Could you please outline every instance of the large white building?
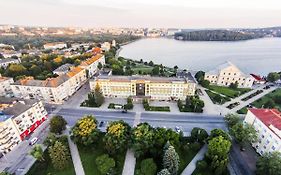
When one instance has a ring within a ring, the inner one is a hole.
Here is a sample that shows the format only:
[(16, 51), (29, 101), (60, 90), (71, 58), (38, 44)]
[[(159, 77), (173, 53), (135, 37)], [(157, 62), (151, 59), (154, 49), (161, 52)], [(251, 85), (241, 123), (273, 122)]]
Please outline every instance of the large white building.
[(204, 79), (209, 81), (211, 83), (209, 84), (214, 84), (220, 86), (228, 86), (232, 83), (238, 82), (238, 87), (245, 88), (251, 88), (253, 84), (254, 80), (254, 78), (253, 77), (242, 72), (240, 69), (230, 62), (223, 63), (225, 64), (220, 65), (215, 69), (205, 73)]
[(90, 87), (93, 91), (98, 85), (105, 97), (109, 97), (124, 98), (128, 97), (139, 98), (145, 98), (161, 100), (175, 100), (179, 99), (184, 100), (188, 96), (194, 96), (196, 88), (196, 83), (192, 77), (180, 78), (172, 77), (166, 78), (168, 77), (161, 77), (139, 76), (99, 76), (94, 79), (90, 80)]
[(7, 96), (7, 97), (12, 95), (12, 90), (10, 85), (13, 83), (14, 83), (13, 78), (6, 77), (2, 77), (0, 73), (0, 96)]
[(87, 80), (86, 75), (86, 70), (80, 67), (74, 67), (70, 71), (55, 78), (49, 78), (45, 80), (34, 80), (33, 77), (27, 77), (23, 79), (17, 81), (11, 85), (12, 90), (15, 97), (31, 99), (39, 99), (44, 101), (44, 102), (61, 104), (77, 91)]
[(98, 67), (99, 63), (103, 65), (105, 64), (105, 59), (104, 55), (100, 54), (98, 54), (84, 61), (79, 65), (87, 70), (88, 77), (92, 77), (98, 70)]
[(258, 134), (258, 142), (254, 143), (253, 142), (253, 146), (259, 154), (263, 154), (266, 152), (270, 152), (277, 151), (281, 152), (281, 112), (280, 112), (276, 109), (249, 109), (244, 121), (245, 122), (253, 126), (255, 126), (254, 127)]
[(0, 98), (0, 153), (6, 153), (12, 150), (16, 145), (22, 141), (28, 136), (37, 128), (47, 119), (47, 113), (41, 101), (35, 100), (11, 99), (4, 98)]
[(52, 50), (59, 49), (67, 48), (67, 44), (62, 42), (56, 42), (52, 43), (48, 43), (43, 45), (44, 49), (48, 50)]

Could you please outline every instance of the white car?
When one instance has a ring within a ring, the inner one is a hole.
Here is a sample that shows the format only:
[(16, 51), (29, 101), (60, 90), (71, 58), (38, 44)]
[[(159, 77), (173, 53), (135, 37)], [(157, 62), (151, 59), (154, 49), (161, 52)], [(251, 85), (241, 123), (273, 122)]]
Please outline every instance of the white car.
[(34, 145), (38, 140), (37, 136), (36, 138), (35, 136), (34, 139), (33, 137), (29, 143), (29, 145)]

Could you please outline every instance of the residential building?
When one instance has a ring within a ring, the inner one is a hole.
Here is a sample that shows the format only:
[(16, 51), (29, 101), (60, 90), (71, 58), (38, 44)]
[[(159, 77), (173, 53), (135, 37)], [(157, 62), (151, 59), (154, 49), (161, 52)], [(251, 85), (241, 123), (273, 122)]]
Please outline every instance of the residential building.
[(59, 49), (67, 48), (67, 44), (62, 42), (56, 42), (52, 43), (48, 43), (43, 45), (44, 49), (48, 50), (52, 50)]
[(1, 49), (0, 51), (1, 55), (5, 58), (17, 57), (21, 57), (22, 56), (21, 52), (13, 50), (9, 50), (3, 49), (5, 50)]
[(94, 90), (96, 86), (99, 86), (101, 90), (105, 97), (110, 97), (125, 98), (130, 96), (134, 98), (145, 98), (161, 100), (175, 100), (180, 99), (184, 100), (188, 96), (194, 96), (196, 88), (196, 83), (193, 77), (180, 78), (172, 77), (167, 78), (165, 77), (138, 76), (99, 76), (94, 79), (90, 80), (90, 86), (91, 90)]
[(101, 44), (101, 49), (104, 51), (109, 51), (111, 47), (111, 43), (107, 42), (105, 42)]
[(14, 83), (13, 78), (7, 77), (2, 77), (0, 73), (0, 96), (7, 96), (7, 97), (12, 95), (11, 83)]
[(54, 74), (61, 75), (65, 74), (70, 71), (70, 68), (74, 66), (74, 65), (67, 63), (63, 65), (62, 65), (53, 71)]
[(205, 73), (205, 75), (204, 79), (209, 81), (212, 85), (213, 84), (220, 86), (228, 86), (232, 83), (238, 83), (238, 87), (243, 88), (251, 88), (253, 84), (254, 80), (254, 78), (253, 77), (242, 72), (240, 69), (230, 62), (223, 63), (225, 64), (220, 65), (215, 69)]
[(21, 62), (17, 59), (7, 58), (5, 59), (0, 59), (0, 68), (4, 68), (5, 69), (11, 64), (18, 64)]
[(48, 103), (52, 103), (61, 104), (78, 90), (87, 80), (86, 75), (86, 70), (80, 67), (73, 67), (70, 71), (55, 78), (49, 78), (45, 80), (36, 80), (32, 77), (27, 77), (23, 79), (17, 81), (11, 85), (12, 90), (16, 98), (17, 97), (31, 99), (38, 99)]
[(263, 154), (267, 152), (270, 152), (277, 151), (281, 152), (281, 112), (280, 112), (276, 109), (249, 109), (245, 118), (244, 122), (245, 122), (253, 126), (257, 132), (258, 136), (258, 142), (252, 144), (258, 153), (262, 155)]
[(100, 54), (98, 54), (84, 61), (80, 64), (81, 67), (86, 69), (87, 73), (88, 78), (89, 77), (92, 77), (96, 72), (97, 74), (98, 68), (99, 63), (103, 65), (105, 64), (105, 59), (104, 55)]
[(47, 113), (41, 101), (35, 100), (12, 99), (0, 98), (0, 111), (1, 109), (0, 116), (0, 152), (7, 153), (17, 146), (16, 145), (22, 141), (33, 132), (37, 128), (47, 119)]

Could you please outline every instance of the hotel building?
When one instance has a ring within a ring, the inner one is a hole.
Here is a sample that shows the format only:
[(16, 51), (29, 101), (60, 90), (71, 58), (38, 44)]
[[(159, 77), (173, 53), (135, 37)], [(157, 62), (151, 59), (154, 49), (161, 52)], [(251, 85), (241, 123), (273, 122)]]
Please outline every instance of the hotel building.
[(228, 86), (232, 83), (238, 82), (238, 87), (243, 88), (251, 88), (253, 84), (254, 80), (255, 79), (251, 76), (244, 73), (238, 68), (233, 64), (231, 62), (227, 62), (219, 66), (215, 69), (211, 71), (205, 73), (204, 79), (209, 81), (211, 83), (209, 84), (214, 84), (220, 86)]
[(2, 98), (1, 96), (0, 101), (0, 152), (6, 153), (12, 150), (16, 145), (22, 141), (28, 136), (37, 128), (47, 119), (47, 113), (41, 101), (35, 100), (25, 100), (13, 98), (14, 99), (8, 98)]
[(90, 87), (93, 92), (96, 86), (99, 86), (101, 90), (105, 97), (125, 98), (130, 96), (134, 98), (145, 98), (161, 100), (175, 100), (180, 99), (184, 100), (188, 96), (194, 96), (196, 88), (196, 83), (192, 76), (184, 78), (168, 77), (170, 78), (162, 77), (138, 76), (99, 76), (94, 79), (90, 80)]
[(252, 144), (258, 153), (262, 155), (266, 152), (270, 152), (277, 151), (281, 152), (281, 112), (280, 112), (276, 109), (249, 109), (244, 121), (245, 122), (253, 126), (257, 132), (258, 134), (258, 142)]

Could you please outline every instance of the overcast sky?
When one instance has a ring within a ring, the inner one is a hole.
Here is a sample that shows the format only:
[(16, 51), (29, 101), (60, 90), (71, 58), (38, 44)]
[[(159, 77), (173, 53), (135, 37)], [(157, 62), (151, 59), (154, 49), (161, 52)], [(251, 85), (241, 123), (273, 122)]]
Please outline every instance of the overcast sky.
[(281, 0), (0, 0), (0, 24), (10, 24), (40, 26), (58, 26), (81, 27), (158, 27), (195, 28), (254, 27), (281, 26)]

